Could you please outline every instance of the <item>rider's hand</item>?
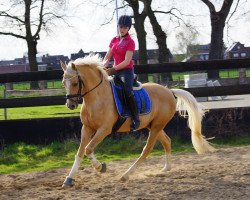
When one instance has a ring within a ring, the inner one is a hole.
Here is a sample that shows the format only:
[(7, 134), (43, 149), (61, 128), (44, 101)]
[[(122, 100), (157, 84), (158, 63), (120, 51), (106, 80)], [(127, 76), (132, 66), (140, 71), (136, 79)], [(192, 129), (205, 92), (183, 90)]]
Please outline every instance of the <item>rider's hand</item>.
[(104, 68), (108, 75), (110, 76), (114, 74), (116, 70), (112, 67), (113, 68)]

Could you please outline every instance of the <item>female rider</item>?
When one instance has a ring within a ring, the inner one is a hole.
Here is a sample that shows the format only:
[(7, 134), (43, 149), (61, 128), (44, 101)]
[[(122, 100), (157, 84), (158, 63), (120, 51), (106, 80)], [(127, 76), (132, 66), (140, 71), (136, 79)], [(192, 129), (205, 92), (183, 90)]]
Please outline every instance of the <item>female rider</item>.
[[(118, 31), (119, 35), (113, 38), (110, 43), (109, 49), (104, 58), (104, 66), (108, 74), (111, 75), (113, 74), (119, 78), (124, 83), (125, 87), (125, 95), (130, 108), (132, 117), (132, 121), (130, 129), (133, 131), (139, 128), (140, 124), (137, 105), (135, 97), (133, 93), (134, 69), (134, 64), (132, 59), (133, 53), (135, 49), (135, 42), (130, 36), (128, 32), (130, 30), (132, 23), (131, 17), (127, 15), (121, 15), (118, 21)], [(109, 62), (112, 56), (114, 59), (114, 63), (112, 68), (108, 68)]]

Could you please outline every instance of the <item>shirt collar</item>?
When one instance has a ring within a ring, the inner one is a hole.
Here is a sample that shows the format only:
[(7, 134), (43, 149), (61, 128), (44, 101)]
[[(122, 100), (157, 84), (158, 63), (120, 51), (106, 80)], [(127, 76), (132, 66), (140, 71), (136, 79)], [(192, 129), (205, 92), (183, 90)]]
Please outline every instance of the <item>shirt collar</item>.
[[(131, 38), (129, 33), (122, 39), (130, 39)], [(120, 40), (120, 36), (119, 35), (115, 37), (118, 38), (116, 39)]]

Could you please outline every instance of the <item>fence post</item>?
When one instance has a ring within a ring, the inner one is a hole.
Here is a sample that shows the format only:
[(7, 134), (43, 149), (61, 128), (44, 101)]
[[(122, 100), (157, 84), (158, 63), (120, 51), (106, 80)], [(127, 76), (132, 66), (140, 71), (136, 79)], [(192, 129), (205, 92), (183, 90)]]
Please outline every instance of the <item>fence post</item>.
[[(7, 87), (5, 83), (4, 88), (4, 98), (5, 100), (7, 95), (6, 94)], [(7, 120), (7, 108), (4, 108), (4, 119)]]
[(239, 84), (245, 84), (246, 82), (246, 68), (240, 68), (239, 71)]

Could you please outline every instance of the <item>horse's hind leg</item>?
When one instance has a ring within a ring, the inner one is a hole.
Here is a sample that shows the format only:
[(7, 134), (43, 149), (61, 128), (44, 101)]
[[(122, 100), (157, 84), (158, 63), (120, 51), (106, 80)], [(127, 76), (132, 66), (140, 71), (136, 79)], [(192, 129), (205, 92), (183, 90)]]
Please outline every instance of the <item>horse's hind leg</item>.
[(135, 171), (138, 166), (148, 155), (152, 150), (154, 146), (157, 139), (157, 138), (159, 131), (153, 131), (151, 128), (151, 130), (148, 137), (146, 145), (144, 147), (142, 152), (140, 156), (132, 166), (124, 173), (120, 179), (122, 181), (127, 181), (129, 179), (129, 175)]
[(81, 130), (81, 140), (79, 148), (77, 154), (75, 156), (75, 160), (73, 165), (68, 176), (66, 178), (62, 186), (62, 187), (66, 187), (73, 186), (74, 182), (73, 184), (74, 179), (73, 178), (78, 170), (80, 166), (80, 163), (84, 155), (85, 148), (87, 144), (88, 144), (91, 139), (91, 137), (94, 133), (93, 131), (85, 126), (83, 126)]
[(164, 148), (165, 154), (165, 165), (163, 169), (161, 170), (164, 171), (169, 171), (171, 168), (171, 140), (166, 134), (164, 130), (161, 130), (159, 134), (157, 139), (159, 140)]

